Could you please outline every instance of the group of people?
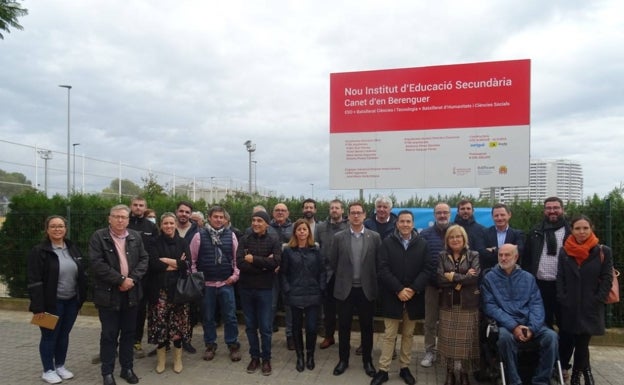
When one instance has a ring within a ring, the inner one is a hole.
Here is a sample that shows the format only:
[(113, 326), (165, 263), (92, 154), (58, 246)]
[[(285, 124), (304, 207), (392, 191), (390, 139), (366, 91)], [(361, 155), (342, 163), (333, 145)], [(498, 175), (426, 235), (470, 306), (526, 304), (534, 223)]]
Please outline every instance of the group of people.
[[(444, 358), (447, 370), (445, 385), (470, 385), (469, 375), (480, 359), (479, 326), (485, 316), (494, 319), (500, 327), (498, 346), (510, 385), (521, 384), (516, 364), (518, 344), (535, 339), (540, 347), (541, 358), (533, 376), (533, 384), (547, 384), (557, 356), (571, 373), (571, 384), (593, 384), (588, 347), (591, 336), (604, 333), (604, 302), (611, 284), (613, 259), (609, 248), (599, 244), (588, 216), (565, 219), (562, 201), (554, 196), (545, 200), (543, 221), (526, 235), (508, 226), (512, 214), (505, 204), (497, 204), (491, 209), (495, 225), (487, 229), (474, 220), (472, 202), (460, 200), (454, 224), (450, 222), (451, 207), (442, 201), (434, 207), (434, 224), (417, 233), (411, 210), (392, 213), (392, 201), (385, 196), (375, 200), (375, 212), (368, 219), (363, 204), (354, 201), (345, 209), (340, 200), (330, 201), (328, 220), (316, 222), (316, 201), (307, 198), (302, 204), (302, 218), (291, 223), (287, 206), (282, 202), (273, 207), (272, 218), (263, 206), (254, 207), (249, 228), (242, 232), (230, 226), (228, 212), (218, 205), (209, 209), (206, 219), (187, 202), (179, 202), (175, 212), (161, 214), (159, 228), (143, 197), (134, 197), (130, 205), (112, 206), (108, 218), (109, 226), (96, 231), (90, 238), (88, 251), (95, 303), (101, 324), (100, 355), (103, 385), (114, 385), (115, 358), (118, 353), (121, 377), (131, 384), (140, 382), (132, 367), (135, 354), (140, 351), (147, 318), (147, 342), (156, 346), (156, 374), (165, 372), (167, 351), (173, 350), (173, 372), (183, 372), (182, 351), (196, 352), (191, 343), (193, 326), (201, 319), (205, 350), (202, 358), (210, 362), (217, 353), (217, 323), (222, 322), (225, 345), (233, 362), (242, 360), (236, 313), (237, 291), (244, 319), (250, 359), (245, 371), (271, 375), (272, 334), (277, 330), (275, 313), (279, 299), (285, 304), (287, 348), (296, 352), (296, 371), (313, 370), (318, 329), (321, 322), (325, 334), (319, 348), (326, 349), (335, 344), (334, 333), (338, 327), (338, 362), (332, 373), (340, 376), (349, 368), (351, 327), (357, 313), (362, 345), (356, 349), (372, 385), (386, 383), (400, 332), (399, 355), (399, 377), (408, 385), (417, 383), (410, 369), (415, 321), (424, 318), (425, 351), (421, 366), (430, 367), (440, 354)], [(59, 383), (74, 376), (65, 366), (70, 331), (85, 298), (87, 278), (81, 252), (68, 238), (65, 218), (51, 215), (45, 222), (45, 241), (34, 247), (28, 259), (28, 285), (34, 317), (43, 317), (45, 312), (60, 316), (55, 330), (41, 328), (40, 352), (44, 382)], [(204, 277), (204, 294), (199, 304), (177, 302), (174, 294), (179, 277), (200, 270)], [(372, 363), (373, 320), (377, 300), (380, 304), (385, 327), (377, 371)], [(559, 335), (552, 330), (556, 323)]]

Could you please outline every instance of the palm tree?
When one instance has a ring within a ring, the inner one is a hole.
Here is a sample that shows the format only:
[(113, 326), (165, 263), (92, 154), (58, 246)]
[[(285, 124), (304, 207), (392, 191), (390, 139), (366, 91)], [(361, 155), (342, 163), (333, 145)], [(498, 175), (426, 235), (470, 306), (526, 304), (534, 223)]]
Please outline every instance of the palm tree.
[[(16, 29), (22, 30), (23, 28), (17, 21), (18, 17), (24, 16), (28, 14), (28, 10), (22, 7), (20, 3), (16, 1), (6, 0), (0, 0), (0, 31), (4, 31), (10, 33), (9, 27), (12, 27)], [(0, 32), (0, 39), (4, 39), (4, 35)]]

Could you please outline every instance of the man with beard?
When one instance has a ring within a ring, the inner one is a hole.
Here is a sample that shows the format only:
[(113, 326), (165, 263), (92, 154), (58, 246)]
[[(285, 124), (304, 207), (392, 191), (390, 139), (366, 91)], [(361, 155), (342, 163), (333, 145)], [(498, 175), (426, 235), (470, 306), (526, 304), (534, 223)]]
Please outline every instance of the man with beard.
[[(145, 217), (145, 212), (147, 208), (146, 200), (142, 197), (136, 196), (131, 199), (131, 214), (129, 219), (128, 228), (136, 231), (141, 234), (145, 249), (148, 250), (151, 243), (158, 234), (158, 229), (156, 225)], [(135, 334), (134, 353), (135, 358), (141, 358), (145, 357), (145, 353), (142, 348), (142, 343), (148, 303), (146, 294), (141, 299), (139, 304)], [(139, 282), (142, 287), (143, 294), (147, 292), (147, 272)]]
[(326, 271), (326, 277), (327, 281), (326, 294), (323, 300), (324, 328), (324, 338), (320, 345), (320, 349), (325, 349), (335, 344), (334, 334), (336, 327), (336, 301), (333, 295), (335, 280), (334, 272), (331, 269), (329, 261), (329, 252), (331, 249), (334, 236), (337, 232), (347, 229), (348, 225), (348, 220), (343, 217), (344, 211), (343, 205), (340, 200), (336, 199), (330, 202), (329, 211), (329, 218), (325, 221), (318, 224), (315, 229), (314, 239), (319, 244), (321, 253)]
[(237, 323), (234, 284), (238, 281), (240, 272), (236, 263), (236, 255), (238, 243), (237, 238), (229, 228), (225, 227), (225, 211), (222, 207), (214, 206), (208, 211), (208, 221), (193, 238), (190, 244), (191, 257), (194, 269), (203, 272), (205, 281), (204, 295), (201, 308), (205, 347), (204, 360), (210, 361), (214, 358), (217, 347), (217, 324), (215, 320), (215, 312), (218, 304), (224, 324), (224, 341), (228, 348), (231, 361), (235, 362), (241, 360), (240, 345), (238, 339), (238, 327)]
[(433, 225), (421, 231), (420, 236), (427, 241), (431, 275), (427, 286), (425, 290), (425, 320), (424, 325), (425, 353), (420, 366), (427, 367), (431, 367), (436, 359), (436, 346), (437, 324), (439, 316), (439, 304), (437, 278), (436, 274), (440, 252), (444, 250), (446, 229), (449, 227), (450, 213), (450, 206), (444, 202), (440, 202), (434, 206), (434, 213), (435, 221)]
[[(280, 202), (274, 206), (273, 213), (273, 218), (270, 223), (270, 229), (272, 229), (282, 244), (286, 244), (289, 242), (293, 232), (293, 224), (289, 218), (289, 211), (287, 205)], [(275, 270), (274, 279), (273, 295), (272, 299), (273, 327), (273, 332), (277, 332), (277, 320), (276, 318), (279, 300), (281, 296), (284, 303), (283, 294), (280, 286), (279, 271), (279, 267)], [(294, 340), (292, 336), (292, 314), (289, 306), (284, 306), (285, 320), (285, 331), (288, 350), (295, 350)]]
[(478, 252), (481, 254), (485, 248), (484, 244), (486, 231), (487, 229), (482, 225), (475, 221), (474, 216), (474, 210), (472, 202), (467, 199), (463, 199), (458, 203), (457, 212), (454, 222), (455, 223), (463, 227), (468, 236), (468, 244), (470, 249)]
[(544, 325), (544, 308), (534, 277), (516, 264), (518, 260), (518, 247), (511, 244), (505, 244), (498, 249), (498, 263), (489, 273), (485, 274), (481, 287), (483, 310), (486, 315), (497, 322), (499, 334), (497, 342), (498, 351), (506, 367), (505, 374), (509, 384), (522, 384), (517, 365), (518, 344), (535, 339), (539, 347), (539, 360), (534, 372), (531, 383), (541, 385), (549, 384), (550, 376), (557, 357), (558, 345), (557, 336), (555, 332)]
[[(184, 238), (189, 245), (194, 235), (198, 232), (199, 228), (196, 223), (190, 219), (192, 214), (193, 208), (191, 203), (186, 201), (180, 201), (177, 205), (175, 214), (176, 216), (176, 231), (180, 237)], [(190, 303), (189, 320), (190, 331), (189, 332), (189, 339), (183, 341), (182, 346), (185, 351), (191, 354), (196, 354), (196, 348), (192, 346), (191, 342), (193, 333), (194, 326), (198, 323), (199, 313), (198, 308), (200, 303)]]
[(308, 198), (303, 201), (302, 206), (302, 211), (303, 217), (308, 223), (310, 227), (311, 231), (313, 235), (315, 234), (316, 220), (315, 216), (317, 211), (316, 205), (316, 201), (312, 198)]
[(544, 219), (528, 233), (525, 250), (521, 263), (523, 269), (528, 271), (535, 276), (544, 302), (545, 322), (548, 327), (552, 328), (555, 323), (559, 321), (561, 315), (559, 305), (556, 298), (556, 278), (558, 266), (558, 254), (565, 241), (570, 234), (570, 226), (564, 215), (563, 201), (557, 197), (549, 197), (544, 200)]

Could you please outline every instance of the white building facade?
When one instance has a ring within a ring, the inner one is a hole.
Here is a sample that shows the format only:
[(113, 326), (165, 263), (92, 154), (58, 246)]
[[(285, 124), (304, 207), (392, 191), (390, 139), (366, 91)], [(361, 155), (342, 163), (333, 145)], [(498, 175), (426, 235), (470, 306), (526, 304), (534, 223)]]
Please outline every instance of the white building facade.
[(552, 196), (556, 196), (562, 199), (564, 203), (572, 202), (581, 203), (583, 198), (583, 174), (581, 164), (575, 161), (563, 159), (549, 160), (539, 160), (535, 159), (530, 161), (529, 179), (529, 186), (500, 187), (484, 188), (480, 189), (480, 197), (491, 199), (493, 193), (495, 202), (510, 202), (516, 199), (521, 200), (529, 200), (536, 203), (541, 203), (546, 198)]

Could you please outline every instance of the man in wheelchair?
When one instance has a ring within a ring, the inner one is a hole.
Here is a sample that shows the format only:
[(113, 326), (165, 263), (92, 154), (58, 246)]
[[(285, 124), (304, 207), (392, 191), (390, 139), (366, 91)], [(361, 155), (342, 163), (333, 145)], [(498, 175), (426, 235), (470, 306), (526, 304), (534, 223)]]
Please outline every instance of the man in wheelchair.
[(558, 338), (556, 333), (544, 325), (545, 314), (540, 292), (533, 275), (521, 269), (516, 263), (518, 259), (518, 251), (516, 246), (511, 244), (505, 244), (498, 250), (498, 264), (483, 277), (481, 291), (485, 315), (498, 323), (499, 335), (497, 343), (499, 354), (506, 367), (505, 373), (509, 385), (520, 385), (522, 382), (518, 371), (517, 360), (519, 344), (534, 341), (539, 347), (540, 358), (532, 379), (532, 385), (548, 385), (557, 356), (558, 348)]

